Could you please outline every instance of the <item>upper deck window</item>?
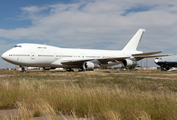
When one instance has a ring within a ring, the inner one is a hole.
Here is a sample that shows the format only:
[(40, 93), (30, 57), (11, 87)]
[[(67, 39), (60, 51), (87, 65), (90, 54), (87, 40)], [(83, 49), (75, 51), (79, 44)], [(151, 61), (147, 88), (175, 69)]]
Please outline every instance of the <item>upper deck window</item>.
[(20, 45), (16, 45), (13, 47), (23, 47)]
[(47, 49), (47, 47), (38, 47), (38, 49)]

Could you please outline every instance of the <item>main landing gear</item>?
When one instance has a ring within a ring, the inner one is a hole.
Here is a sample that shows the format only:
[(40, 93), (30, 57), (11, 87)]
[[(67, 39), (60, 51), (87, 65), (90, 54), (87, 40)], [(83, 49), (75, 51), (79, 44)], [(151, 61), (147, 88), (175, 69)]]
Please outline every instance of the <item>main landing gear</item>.
[(74, 72), (75, 71), (71, 68), (67, 68), (66, 71), (70, 72)]
[(26, 72), (25, 67), (24, 66), (20, 66), (21, 68), (21, 72)]
[(161, 71), (168, 71), (170, 68), (171, 67), (161, 67)]
[(89, 71), (94, 71), (94, 69), (87, 69), (82, 68), (78, 71), (80, 72)]

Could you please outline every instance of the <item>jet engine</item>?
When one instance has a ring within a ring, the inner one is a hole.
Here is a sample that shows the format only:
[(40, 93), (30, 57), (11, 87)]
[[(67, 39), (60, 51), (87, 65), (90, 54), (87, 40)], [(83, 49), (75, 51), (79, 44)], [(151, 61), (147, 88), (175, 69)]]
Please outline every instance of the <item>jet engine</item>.
[(92, 63), (94, 62), (88, 61), (86, 62), (84, 62), (83, 65), (83, 70), (93, 70), (95, 68), (99, 68), (100, 66), (96, 64)]
[(137, 61), (135, 60), (126, 59), (122, 61), (122, 62), (125, 68), (126, 67), (132, 67), (137, 65)]

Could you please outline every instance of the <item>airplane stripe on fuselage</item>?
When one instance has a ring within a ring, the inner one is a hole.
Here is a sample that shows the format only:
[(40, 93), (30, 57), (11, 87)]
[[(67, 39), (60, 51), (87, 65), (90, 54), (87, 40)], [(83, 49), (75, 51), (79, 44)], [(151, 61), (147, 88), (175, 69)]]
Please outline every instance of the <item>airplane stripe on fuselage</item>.
[(155, 64), (161, 65), (164, 65), (173, 66), (177, 65), (177, 61), (161, 61)]

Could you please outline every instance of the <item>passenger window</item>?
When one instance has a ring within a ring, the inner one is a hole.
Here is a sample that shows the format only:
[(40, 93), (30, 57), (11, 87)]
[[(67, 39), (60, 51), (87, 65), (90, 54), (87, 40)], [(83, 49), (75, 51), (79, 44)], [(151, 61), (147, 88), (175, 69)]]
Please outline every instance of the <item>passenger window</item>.
[(16, 45), (13, 47), (23, 47), (20, 45)]

